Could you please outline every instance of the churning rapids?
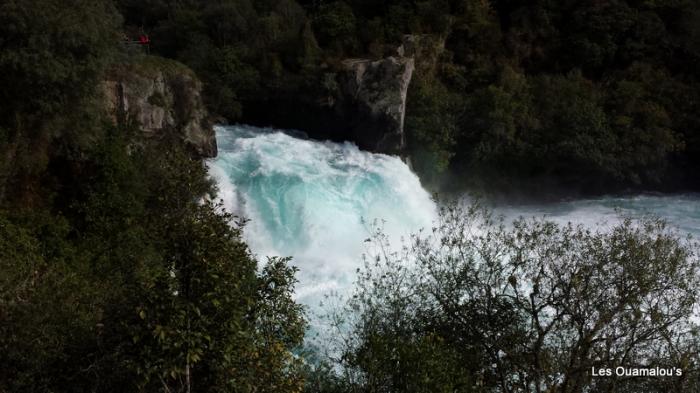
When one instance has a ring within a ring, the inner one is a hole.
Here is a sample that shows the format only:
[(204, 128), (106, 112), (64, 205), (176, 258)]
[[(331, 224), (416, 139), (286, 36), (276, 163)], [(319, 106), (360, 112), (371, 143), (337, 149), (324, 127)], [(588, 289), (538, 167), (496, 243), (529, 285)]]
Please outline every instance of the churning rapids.
[(254, 253), (264, 260), (265, 256), (293, 256), (293, 264), (299, 268), (296, 298), (313, 307), (330, 291), (342, 292), (352, 285), (356, 269), (361, 265), (370, 223), (375, 219), (384, 219), (384, 231), (394, 239), (430, 225), (436, 214), (435, 207), (428, 193), (421, 186), (419, 180), (399, 158), (360, 151), (354, 144), (323, 142), (296, 138), (288, 133), (245, 126), (217, 127), (218, 157), (211, 163), (210, 172), (217, 181), (226, 209), (250, 220), (244, 231), (246, 240)]
[[(297, 294), (298, 300), (314, 308), (326, 293), (333, 291), (343, 293), (351, 287), (357, 268), (361, 266), (368, 235), (368, 223), (376, 219), (383, 220), (383, 227), (392, 244), (399, 245), (401, 237), (430, 226), (436, 215), (436, 207), (429, 195), (421, 186), (419, 180), (399, 158), (360, 151), (354, 144), (322, 142), (297, 138), (294, 133), (244, 126), (229, 126), (216, 128), (220, 156), (211, 162), (210, 173), (217, 181), (226, 209), (251, 220), (245, 230), (245, 237), (254, 253), (263, 260), (265, 256), (292, 256), (294, 265), (299, 267)], [(683, 194), (667, 196), (644, 195), (624, 197), (612, 197), (539, 205), (498, 208), (498, 212), (509, 218), (522, 217), (547, 217), (556, 221), (593, 225), (601, 221), (614, 222), (620, 214), (639, 216), (649, 213), (663, 217), (683, 231), (700, 238), (700, 194)]]

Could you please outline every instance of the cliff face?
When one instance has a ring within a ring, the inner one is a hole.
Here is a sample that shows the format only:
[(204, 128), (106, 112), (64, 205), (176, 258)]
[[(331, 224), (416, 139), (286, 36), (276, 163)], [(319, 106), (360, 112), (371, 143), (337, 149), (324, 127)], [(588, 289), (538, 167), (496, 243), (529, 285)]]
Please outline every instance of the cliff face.
[(137, 63), (116, 66), (111, 69), (102, 84), (108, 112), (115, 123), (129, 121), (137, 122), (145, 137), (158, 139), (172, 137), (178, 138), (192, 151), (193, 155), (201, 158), (217, 156), (217, 149), (215, 135), (210, 118), (202, 100), (201, 93), (202, 85), (191, 70), (174, 61), (151, 57), (147, 57)]
[(342, 63), (343, 69), (337, 76), (339, 91), (336, 106), (341, 118), (345, 118), (350, 128), (349, 137), (362, 148), (376, 152), (400, 154), (405, 146), (403, 127), (408, 87), (414, 70), (414, 62), (413, 58), (397, 57), (389, 57), (384, 59), (373, 61), (365, 59), (349, 59)]
[(311, 138), (353, 142), (366, 151), (400, 155), (404, 157), (408, 156), (404, 123), (409, 98), (411, 81), (417, 78), (430, 79), (437, 72), (445, 46), (445, 38), (428, 35), (406, 35), (400, 45), (393, 49), (392, 55), (377, 59), (348, 59), (332, 65), (324, 64), (319, 72), (320, 86), (307, 86), (279, 91), (274, 90), (257, 98), (242, 102), (243, 108), (241, 122), (259, 126), (304, 130)]
[(323, 82), (323, 88), (315, 91), (296, 90), (271, 94), (266, 99), (244, 102), (241, 122), (259, 126), (268, 126), (305, 131), (311, 138), (355, 142), (362, 150), (390, 154), (403, 154), (405, 146), (403, 130), (407, 94), (414, 68), (414, 58), (402, 56), (391, 56), (377, 60), (365, 59), (347, 59), (321, 75)]

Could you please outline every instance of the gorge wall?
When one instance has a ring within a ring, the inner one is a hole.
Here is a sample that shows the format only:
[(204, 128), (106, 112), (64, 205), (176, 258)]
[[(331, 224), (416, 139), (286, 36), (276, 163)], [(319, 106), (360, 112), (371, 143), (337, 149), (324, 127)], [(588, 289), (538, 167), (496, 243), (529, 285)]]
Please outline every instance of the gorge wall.
[[(322, 88), (309, 90), (280, 91), (269, 95), (263, 100), (243, 102), (243, 117), (238, 121), (254, 125), (301, 130), (311, 138), (354, 142), (363, 150), (380, 153), (406, 155), (406, 140), (404, 125), (410, 82), (418, 74), (425, 74), (435, 67), (435, 59), (422, 48), (435, 43), (422, 36), (412, 35), (407, 37), (392, 55), (377, 59), (361, 58), (345, 59), (320, 73)], [(202, 97), (202, 84), (191, 70), (178, 62), (153, 56), (145, 56), (137, 60), (114, 66), (110, 69), (101, 85), (109, 114), (113, 122), (136, 122), (144, 137), (152, 139), (176, 138), (184, 143), (197, 158), (215, 157), (217, 153), (216, 139), (211, 118), (206, 109)]]
[(425, 41), (419, 36), (406, 36), (403, 44), (396, 49), (392, 55), (377, 59), (361, 58), (346, 59), (326, 68), (322, 76), (322, 88), (316, 91), (301, 91), (281, 92), (263, 100), (243, 102), (243, 117), (240, 122), (259, 126), (268, 126), (305, 131), (311, 138), (354, 142), (363, 150), (380, 153), (404, 155), (406, 146), (404, 124), (409, 86), (416, 70), (426, 68), (424, 59), (416, 57), (422, 56), (421, 47)]
[(135, 122), (146, 139), (178, 138), (197, 158), (216, 157), (217, 147), (213, 124), (202, 100), (202, 84), (190, 69), (177, 62), (152, 56), (146, 56), (136, 61), (113, 66), (109, 71), (101, 85), (109, 115), (114, 123)]
[(343, 69), (337, 75), (339, 93), (334, 104), (337, 113), (346, 125), (348, 139), (355, 142), (360, 148), (375, 152), (395, 154), (401, 153), (406, 145), (403, 130), (408, 88), (414, 69), (414, 59), (405, 57), (389, 57), (375, 61), (364, 59), (349, 59), (342, 62)]

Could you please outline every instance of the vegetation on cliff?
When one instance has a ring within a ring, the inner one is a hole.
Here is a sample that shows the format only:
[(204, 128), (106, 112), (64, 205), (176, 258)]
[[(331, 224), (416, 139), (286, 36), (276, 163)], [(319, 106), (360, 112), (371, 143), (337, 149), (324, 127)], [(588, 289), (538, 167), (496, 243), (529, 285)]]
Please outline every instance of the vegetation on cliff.
[[(212, 2), (188, 1), (117, 1), (129, 25), (144, 27), (153, 34), (153, 51), (178, 59), (193, 67), (206, 83), (212, 109), (233, 121), (246, 118), (245, 104), (258, 100), (280, 104), (314, 99), (325, 91), (324, 78), (344, 57), (378, 57), (395, 54), (406, 34), (428, 34), (443, 43), (416, 53), (418, 65), (408, 99), (406, 131), (411, 156), (424, 181), (438, 186), (450, 173), (449, 182), (473, 186), (485, 183), (499, 188), (515, 181), (518, 188), (548, 184), (575, 190), (603, 191), (633, 187), (698, 187), (692, 175), (698, 168), (700, 122), (697, 118), (699, 40), (697, 2), (686, 0), (664, 2), (624, 0), (590, 2), (446, 0), (336, 1), (278, 0), (263, 1), (231, 0)], [(420, 67), (425, 58), (434, 58), (432, 67)]]
[[(176, 138), (144, 138), (142, 126), (128, 118), (112, 121), (97, 88), (108, 70), (184, 73), (203, 79), (208, 108), (233, 120), (245, 118), (245, 102), (272, 98), (312, 97), (335, 88), (326, 73), (348, 56), (380, 57), (394, 53), (406, 34), (429, 34), (434, 44), (420, 51), (405, 121), (410, 152), (424, 180), (436, 183), (448, 172), (464, 183), (482, 178), (529, 181), (552, 178), (567, 186), (648, 186), (689, 179), (668, 177), (669, 173), (693, 174), (698, 165), (697, 70), (699, 8), (693, 1), (552, 2), (548, 1), (441, 1), (149, 0), (0, 0), (0, 392), (140, 392), (457, 391), (604, 391), (698, 391), (698, 332), (690, 317), (698, 302), (697, 250), (657, 221), (626, 222), (602, 233), (543, 222), (519, 222), (507, 229), (472, 211), (449, 210), (430, 235), (414, 237), (402, 255), (387, 254), (381, 232), (374, 234), (378, 252), (361, 273), (357, 294), (349, 303), (349, 321), (335, 320), (347, 340), (338, 363), (310, 365), (296, 352), (307, 330), (302, 308), (292, 298), (296, 274), (288, 259), (272, 258), (261, 266), (241, 239), (242, 222), (221, 209), (204, 165)], [(582, 371), (605, 362), (682, 367), (683, 379), (592, 380)], [(153, 52), (188, 65), (146, 57), (125, 67), (113, 67), (133, 55), (122, 36), (135, 29), (151, 34)], [(162, 107), (165, 95), (150, 95), (145, 102)]]
[[(300, 344), (306, 327), (301, 306), (292, 301), (295, 271), (285, 259), (272, 259), (260, 266), (240, 237), (242, 224), (216, 204), (215, 189), (201, 160), (192, 156), (180, 137), (145, 138), (141, 123), (127, 117), (116, 122), (109, 118), (98, 84), (112, 65), (129, 55), (121, 45), (121, 18), (111, 1), (64, 0), (4, 1), (0, 1), (0, 132), (0, 392), (122, 392), (126, 391), (205, 392), (221, 391), (264, 392), (298, 391), (302, 385), (300, 360), (290, 352)], [(154, 71), (191, 77), (191, 71), (173, 62), (147, 58), (127, 67), (131, 72)]]

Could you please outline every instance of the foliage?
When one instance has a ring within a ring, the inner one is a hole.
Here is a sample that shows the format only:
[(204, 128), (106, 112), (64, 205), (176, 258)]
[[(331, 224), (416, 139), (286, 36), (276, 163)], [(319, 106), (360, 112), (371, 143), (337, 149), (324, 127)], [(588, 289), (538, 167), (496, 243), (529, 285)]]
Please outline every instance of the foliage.
[(201, 162), (191, 159), (176, 142), (147, 143), (140, 147), (130, 144), (129, 131), (112, 129), (83, 169), (84, 182), (73, 185), (74, 198), (59, 198), (64, 213), (20, 211), (2, 214), (2, 299), (0, 316), (3, 327), (0, 388), (4, 391), (155, 391), (299, 391), (302, 382), (300, 361), (290, 352), (301, 344), (305, 327), (302, 308), (292, 300), (295, 269), (288, 266), (288, 259), (271, 259), (258, 275), (257, 264), (242, 241), (240, 225), (213, 200), (214, 191)]
[(125, 16), (125, 25), (135, 30), (143, 29), (151, 34), (153, 51), (165, 57), (177, 59), (191, 67), (205, 83), (206, 100), (210, 109), (232, 121), (239, 119), (242, 114), (242, 100), (267, 99), (273, 90), (299, 88), (299, 83), (292, 74), (310, 75), (309, 67), (316, 69), (317, 44), (313, 35), (308, 34), (309, 21), (300, 5), (292, 0), (257, 1), (243, 0), (230, 0), (214, 2), (182, 1), (167, 5), (162, 2), (137, 2), (126, 0), (114, 1)]
[[(614, 391), (694, 391), (698, 367), (697, 326), (691, 318), (698, 303), (698, 246), (683, 239), (660, 220), (649, 218), (638, 221), (623, 218), (619, 224), (594, 230), (540, 220), (519, 219), (509, 226), (475, 205), (463, 207), (453, 205), (442, 210), (440, 223), (432, 230), (415, 234), (400, 252), (392, 253), (379, 226), (373, 232), (373, 245), (360, 274), (357, 289), (345, 312), (356, 314), (348, 326), (335, 325), (346, 337), (340, 364), (357, 391), (388, 392), (464, 391), (553, 392)], [(595, 367), (632, 367), (643, 365), (682, 369), (684, 378), (592, 378), (590, 370)]]
[(16, 113), (53, 113), (67, 101), (75, 102), (92, 89), (117, 40), (115, 33), (120, 20), (110, 1), (91, 1), (77, 0), (65, 1), (45, 0), (22, 2), (6, 0), (0, 3), (1, 26), (0, 43), (3, 49), (0, 58), (3, 89), (0, 98), (3, 103), (2, 121), (13, 120)]
[[(30, 187), (28, 178), (34, 178), (44, 170), (53, 152), (60, 151), (64, 154), (75, 154), (77, 150), (85, 150), (94, 141), (93, 136), (99, 133), (99, 125), (95, 122), (97, 109), (94, 104), (95, 86), (102, 71), (110, 60), (118, 39), (117, 34), (120, 18), (110, 0), (97, 1), (77, 0), (63, 1), (53, 0), (25, 1), (3, 0), (0, 5), (0, 83), (3, 87), (0, 92), (0, 142), (0, 198), (30, 199), (29, 195), (22, 195), (21, 189)], [(61, 136), (52, 152), (47, 147)], [(80, 128), (82, 132), (76, 132), (74, 128)]]
[(440, 83), (431, 83), (430, 81), (414, 80), (410, 87), (408, 111), (405, 121), (405, 130), (409, 136), (408, 145), (413, 153), (411, 158), (415, 160), (415, 169), (423, 175), (423, 180), (429, 182), (448, 169), (449, 163), (454, 154), (454, 147), (457, 131), (457, 115), (453, 114), (459, 98)]
[(320, 44), (337, 48), (338, 52), (342, 53), (344, 47), (349, 47), (351, 52), (357, 36), (356, 29), (356, 21), (351, 7), (342, 1), (339, 1), (327, 4), (322, 4), (316, 14), (313, 25)]

